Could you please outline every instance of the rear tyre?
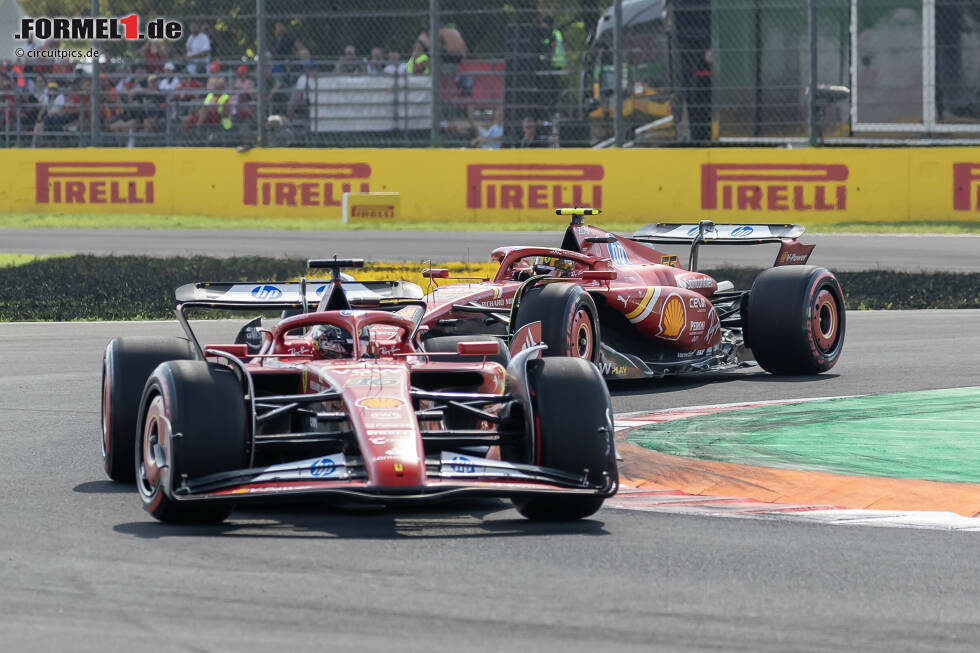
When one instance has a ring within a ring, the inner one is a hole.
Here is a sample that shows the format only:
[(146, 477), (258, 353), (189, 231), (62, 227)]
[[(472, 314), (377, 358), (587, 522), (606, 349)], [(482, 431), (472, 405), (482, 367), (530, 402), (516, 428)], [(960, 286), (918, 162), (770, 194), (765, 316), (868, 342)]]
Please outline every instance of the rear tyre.
[[(537, 437), (529, 457), (534, 464), (584, 476), (590, 484), (601, 487), (618, 480), (611, 420), (611, 406), (607, 388), (597, 368), (585, 360), (573, 358), (534, 359), (528, 363), (528, 379)], [(567, 521), (580, 519), (593, 514), (601, 507), (605, 497), (570, 495), (548, 495), (515, 498), (513, 502), (518, 511), (528, 519), (543, 521)]]
[(845, 332), (845, 310), (842, 291), (835, 276), (825, 268), (813, 266), (783, 266), (766, 270), (757, 277), (748, 296), (748, 310), (743, 312), (746, 343), (751, 349), (759, 365), (768, 372), (781, 375), (812, 375), (827, 371), (838, 361), (842, 350)]
[(228, 517), (234, 507), (229, 503), (215, 503), (208, 501), (177, 501), (174, 493), (184, 480), (247, 467), (249, 459), (248, 444), (248, 415), (243, 389), (235, 373), (225, 366), (199, 361), (176, 361), (161, 364), (148, 379), (141, 402), (138, 441), (135, 453), (135, 470), (138, 490), (145, 509), (158, 520), (169, 523), (219, 523)]
[(106, 348), (103, 361), (102, 376), (102, 449), (104, 469), (111, 480), (132, 483), (135, 479), (133, 460), (137, 436), (136, 429), (142, 393), (148, 377), (160, 363), (170, 360), (190, 360), (194, 358), (190, 343), (185, 339), (170, 337), (126, 337), (113, 339)]
[(542, 341), (548, 346), (543, 355), (550, 357), (558, 356), (580, 358), (598, 365), (601, 361), (600, 332), (597, 308), (591, 296), (576, 283), (550, 283), (530, 288), (521, 299), (512, 333), (516, 333), (524, 325), (537, 321), (542, 322)]
[[(494, 336), (468, 335), (459, 336), (442, 336), (429, 338), (422, 343), (425, 351), (434, 353), (441, 352), (456, 352), (458, 342), (478, 342), (498, 341), (498, 353), (486, 357), (487, 362), (495, 362), (506, 368), (510, 359), (509, 353), (500, 339)], [(473, 355), (457, 355), (451, 356), (441, 356), (432, 360), (477, 363), (483, 358)]]

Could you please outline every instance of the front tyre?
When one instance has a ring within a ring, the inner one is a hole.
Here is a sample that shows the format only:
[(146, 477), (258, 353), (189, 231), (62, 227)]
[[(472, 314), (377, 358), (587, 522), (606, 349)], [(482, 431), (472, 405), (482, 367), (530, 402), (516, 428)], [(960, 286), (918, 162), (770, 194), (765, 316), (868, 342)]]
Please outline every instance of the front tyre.
[(141, 403), (138, 445), (135, 452), (135, 472), (138, 490), (145, 509), (158, 520), (169, 523), (219, 523), (228, 517), (232, 509), (232, 504), (206, 501), (178, 501), (174, 494), (184, 480), (247, 467), (249, 459), (248, 444), (248, 414), (242, 386), (234, 372), (225, 366), (199, 361), (180, 361), (161, 364), (148, 379)]
[(747, 310), (743, 316), (746, 341), (760, 366), (770, 373), (782, 375), (812, 375), (827, 371), (837, 362), (842, 351), (845, 332), (845, 310), (842, 291), (836, 277), (825, 268), (813, 266), (783, 266), (766, 270), (757, 277), (749, 293)]
[[(552, 358), (529, 361), (528, 378), (536, 436), (530, 458), (533, 464), (584, 476), (591, 486), (604, 486), (618, 482), (611, 418), (612, 413), (608, 390), (597, 368), (587, 361), (574, 358)], [(605, 497), (574, 495), (540, 495), (513, 499), (515, 506), (522, 515), (532, 520), (551, 521), (567, 521), (580, 519), (593, 514), (601, 507)]]
[(148, 377), (160, 363), (170, 360), (190, 360), (194, 358), (190, 343), (186, 339), (171, 337), (127, 337), (114, 339), (107, 345), (103, 361), (102, 380), (102, 451), (104, 468), (109, 478), (116, 481), (132, 483), (135, 479), (133, 460), (137, 435), (136, 430), (142, 393)]
[(551, 357), (559, 356), (579, 358), (598, 365), (601, 361), (600, 332), (597, 308), (591, 296), (577, 284), (556, 282), (539, 285), (527, 291), (521, 299), (512, 332), (516, 333), (524, 325), (537, 321), (542, 322), (542, 341), (548, 346), (543, 355)]

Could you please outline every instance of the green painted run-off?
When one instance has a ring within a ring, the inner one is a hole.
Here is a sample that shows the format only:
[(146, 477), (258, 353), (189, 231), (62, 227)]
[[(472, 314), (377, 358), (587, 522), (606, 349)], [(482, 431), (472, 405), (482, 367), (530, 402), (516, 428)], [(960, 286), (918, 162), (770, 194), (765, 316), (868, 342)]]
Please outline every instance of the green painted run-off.
[(980, 387), (886, 394), (762, 406), (724, 411), (649, 425), (633, 431), (627, 438), (635, 444), (667, 454), (723, 462), (860, 475), (958, 482), (980, 482)]

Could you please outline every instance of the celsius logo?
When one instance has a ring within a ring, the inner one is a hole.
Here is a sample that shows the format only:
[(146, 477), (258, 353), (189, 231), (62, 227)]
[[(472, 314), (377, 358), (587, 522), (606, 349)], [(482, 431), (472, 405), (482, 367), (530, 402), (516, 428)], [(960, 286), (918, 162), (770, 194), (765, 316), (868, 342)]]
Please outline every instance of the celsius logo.
[(254, 297), (261, 300), (272, 300), (280, 298), (283, 294), (281, 289), (275, 286), (269, 285), (261, 285), (253, 288), (250, 294)]
[(325, 457), (316, 461), (311, 465), (310, 472), (312, 476), (320, 478), (331, 475), (336, 469), (336, 464), (330, 457)]
[(734, 228), (731, 232), (732, 237), (736, 238), (747, 237), (753, 233), (753, 228), (750, 226), (741, 226)]

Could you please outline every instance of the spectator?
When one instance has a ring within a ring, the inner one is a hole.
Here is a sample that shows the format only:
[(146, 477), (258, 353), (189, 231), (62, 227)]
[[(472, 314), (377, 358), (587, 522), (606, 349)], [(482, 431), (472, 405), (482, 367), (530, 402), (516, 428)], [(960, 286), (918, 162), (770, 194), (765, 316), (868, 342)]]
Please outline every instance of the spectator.
[(294, 113), (297, 108), (302, 112), (306, 112), (309, 105), (310, 93), (316, 90), (316, 71), (308, 51), (304, 51), (306, 56), (303, 60), (303, 71), (297, 80), (290, 98), (287, 110), (287, 119), (292, 121)]
[(541, 97), (540, 103), (542, 111), (546, 114), (550, 114), (556, 106), (562, 90), (560, 77), (565, 65), (563, 37), (560, 31), (554, 27), (554, 19), (549, 15), (541, 15), (538, 20), (538, 25), (542, 38), (539, 59), (540, 63), (538, 75), (539, 86)]
[(384, 73), (389, 75), (404, 74), (406, 73), (407, 63), (400, 61), (399, 53), (395, 51), (390, 51), (388, 54), (387, 64), (384, 69)]
[(344, 75), (355, 75), (364, 74), (366, 71), (365, 63), (357, 58), (356, 53), (356, 48), (352, 45), (347, 45), (341, 58), (335, 68), (334, 73)]
[(128, 89), (132, 87), (133, 77), (132, 75), (133, 71), (132, 65), (128, 62), (123, 62), (119, 68), (120, 75), (115, 87), (117, 92), (121, 94), (127, 92)]
[(166, 46), (162, 41), (154, 40), (148, 40), (142, 51), (144, 64), (148, 72), (153, 73), (159, 73), (163, 71), (163, 66), (168, 54)]
[(384, 71), (385, 63), (381, 48), (376, 47), (371, 50), (370, 58), (366, 61), (366, 70), (368, 75), (379, 75)]
[(284, 60), (291, 58), (295, 51), (295, 40), (291, 33), (288, 32), (285, 24), (278, 21), (275, 25), (275, 37), (272, 50), (272, 53), (277, 59)]
[(100, 116), (101, 124), (107, 128), (112, 122), (116, 120), (123, 110), (119, 96), (109, 77), (106, 73), (100, 73), (101, 94), (100, 101), (101, 107)]
[[(445, 63), (450, 64), (457, 64), (463, 60), (467, 53), (467, 47), (465, 41), (455, 25), (451, 23), (442, 24), (438, 32), (440, 44), (440, 60)], [(427, 52), (431, 49), (431, 39), (428, 30), (423, 30), (420, 34), (417, 40), (421, 42)]]
[(193, 75), (205, 72), (210, 60), (211, 45), (210, 40), (206, 34), (201, 31), (198, 23), (192, 22), (189, 26), (189, 35), (186, 44), (186, 69), (187, 73)]
[(47, 87), (38, 98), (40, 102), (40, 107), (32, 134), (32, 146), (36, 145), (38, 135), (43, 132), (50, 131), (52, 127), (62, 124), (62, 114), (66, 100), (65, 96), (61, 91), (57, 82), (52, 80), (47, 82)]
[(0, 132), (9, 132), (17, 129), (15, 116), (17, 103), (17, 94), (13, 82), (5, 72), (0, 74)]
[(267, 58), (263, 73), (266, 77), (266, 88), (268, 89), (269, 115), (281, 114), (285, 111), (288, 100), (290, 97), (290, 93), (287, 89), (288, 85), (286, 76), (284, 70), (284, 64), (281, 62), (272, 62)]
[(108, 130), (112, 132), (127, 132), (131, 134), (142, 124), (144, 117), (142, 87), (137, 77), (128, 82), (125, 92), (121, 95), (121, 110), (108, 125)]
[(518, 148), (536, 148), (544, 146), (544, 142), (537, 138), (537, 122), (533, 117), (527, 116), (522, 120), (522, 136), (517, 145)]
[(497, 118), (497, 112), (491, 108), (480, 112), (480, 120), (479, 124), (473, 123), (471, 115), (470, 120), (478, 136), (470, 142), (470, 147), (478, 147), (482, 149), (499, 149), (503, 138), (503, 129)]
[(240, 64), (236, 70), (236, 77), (233, 83), (233, 88), (235, 93), (232, 99), (232, 116), (235, 122), (242, 122), (252, 116), (251, 105), (255, 98), (254, 90), (255, 86), (254, 82), (248, 75), (248, 67), (244, 64)]
[(441, 61), (452, 65), (460, 63), (467, 54), (467, 46), (461, 34), (458, 30), (455, 25), (450, 23), (440, 27), (439, 32)]
[(212, 76), (208, 78), (207, 85), (208, 93), (205, 97), (203, 104), (196, 113), (187, 116), (184, 120), (185, 127), (191, 125), (200, 126), (219, 124), (226, 130), (230, 129), (233, 125), (231, 119), (231, 106), (229, 102), (231, 96), (225, 91), (226, 85), (224, 77), (220, 75), (220, 64), (212, 61), (211, 68)]
[(158, 126), (157, 121), (166, 121), (166, 105), (167, 99), (166, 95), (159, 90), (159, 85), (161, 81), (160, 77), (155, 74), (150, 74), (145, 85), (140, 92), (143, 109), (143, 116), (142, 125), (143, 131), (148, 132), (152, 131)]
[(424, 44), (421, 40), (417, 40), (413, 45), (412, 54), (407, 64), (406, 69), (407, 74), (412, 75), (420, 75), (429, 74), (430, 68), (430, 59)]
[(219, 58), (220, 56), (218, 45), (213, 29), (209, 23), (202, 22), (200, 27), (201, 31), (208, 39), (210, 47), (210, 52), (209, 57)]
[(178, 89), (180, 85), (180, 78), (175, 72), (175, 64), (172, 62), (166, 62), (163, 67), (164, 75), (160, 80), (158, 86), (158, 90), (167, 93), (168, 95)]

